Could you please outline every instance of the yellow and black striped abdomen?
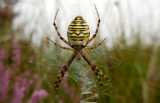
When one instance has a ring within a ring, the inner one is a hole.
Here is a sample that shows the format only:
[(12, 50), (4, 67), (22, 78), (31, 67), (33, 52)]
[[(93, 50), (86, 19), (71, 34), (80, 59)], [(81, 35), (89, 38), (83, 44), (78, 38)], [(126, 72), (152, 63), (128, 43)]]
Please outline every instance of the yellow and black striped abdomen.
[(90, 35), (89, 28), (88, 24), (87, 23), (81, 16), (77, 16), (71, 23), (68, 28), (67, 37), (68, 35), (68, 40), (70, 44), (73, 48), (78, 49), (78, 48), (80, 49), (84, 47), (85, 47)]

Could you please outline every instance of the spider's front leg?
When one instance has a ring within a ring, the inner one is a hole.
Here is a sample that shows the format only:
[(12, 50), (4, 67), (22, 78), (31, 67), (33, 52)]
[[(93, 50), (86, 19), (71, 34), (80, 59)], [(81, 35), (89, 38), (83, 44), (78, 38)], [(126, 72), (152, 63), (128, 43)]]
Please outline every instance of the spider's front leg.
[(100, 18), (99, 14), (95, 5), (94, 4), (98, 17), (98, 21), (97, 28), (94, 35), (90, 38), (92, 39), (89, 39), (86, 45), (87, 45), (97, 36), (99, 28), (100, 22)]
[(75, 49), (69, 49), (71, 48), (64, 47), (58, 44), (53, 41), (48, 37), (45, 38), (47, 39), (57, 46), (65, 50), (75, 51), (73, 50)]
[(67, 62), (64, 66), (59, 75), (58, 76), (57, 81), (56, 79), (55, 86), (56, 92), (57, 94), (57, 90), (60, 84), (62, 79), (63, 79), (63, 77), (67, 71), (70, 65), (76, 56), (76, 53), (73, 53)]
[(68, 42), (63, 38), (59, 32), (55, 22), (57, 14), (58, 14), (59, 9), (58, 9), (55, 16), (54, 21), (53, 23), (54, 27), (55, 28), (59, 38), (65, 43), (70, 46), (69, 42)]
[(109, 81), (107, 82), (110, 82), (109, 78), (104, 75), (93, 63), (89, 57), (84, 53), (82, 53), (83, 58), (84, 58), (92, 69), (95, 73), (97, 75), (97, 79), (98, 79), (101, 86), (101, 91), (103, 87), (103, 86), (102, 82), (99, 77), (98, 73), (102, 76), (107, 80)]

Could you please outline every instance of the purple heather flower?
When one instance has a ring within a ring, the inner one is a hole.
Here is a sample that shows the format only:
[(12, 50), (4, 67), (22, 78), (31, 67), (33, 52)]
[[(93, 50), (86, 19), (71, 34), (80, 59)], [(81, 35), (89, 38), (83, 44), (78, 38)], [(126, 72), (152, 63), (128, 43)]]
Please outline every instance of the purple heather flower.
[(14, 47), (16, 48), (13, 50), (13, 54), (14, 56), (12, 58), (13, 62), (14, 60), (16, 64), (19, 64), (20, 62), (21, 55), (21, 51), (19, 45), (15, 45)]
[(29, 84), (32, 85), (37, 86), (37, 85), (39, 81), (38, 75), (37, 74), (33, 74), (32, 79), (29, 80)]
[(0, 60), (4, 59), (6, 55), (5, 47), (4, 49), (3, 47), (0, 51)]
[(2, 60), (5, 58), (5, 50), (3, 47), (0, 51), (0, 98), (1, 100), (5, 100), (7, 96), (8, 88), (10, 74), (9, 69), (6, 68)]
[(0, 76), (3, 75), (3, 72), (5, 69), (4, 63), (0, 60)]
[(72, 99), (74, 98), (74, 88), (69, 86), (68, 85), (66, 81), (68, 80), (66, 80), (67, 78), (68, 77), (64, 77), (62, 83), (63, 89), (64, 87), (64, 93), (65, 91), (66, 95), (67, 93), (71, 100)]
[(23, 77), (27, 77), (31, 75), (31, 72), (28, 70), (23, 73)]
[(26, 90), (27, 80), (24, 78), (20, 80), (15, 83), (14, 90), (14, 97), (12, 99), (11, 103), (21, 103), (23, 98), (24, 98), (24, 93)]
[(34, 56), (30, 56), (29, 59), (31, 61), (32, 61), (36, 58)]
[(32, 95), (31, 99), (31, 103), (37, 103), (38, 101), (39, 100), (44, 98), (48, 96), (48, 93), (43, 89), (38, 90), (40, 91), (35, 91)]
[(7, 95), (8, 89), (9, 80), (10, 74), (9, 70), (4, 67), (3, 62), (0, 61), (0, 98), (1, 100), (5, 100)]
[(37, 74), (35, 74), (33, 75), (34, 83), (35, 87), (38, 83), (39, 81), (39, 78)]

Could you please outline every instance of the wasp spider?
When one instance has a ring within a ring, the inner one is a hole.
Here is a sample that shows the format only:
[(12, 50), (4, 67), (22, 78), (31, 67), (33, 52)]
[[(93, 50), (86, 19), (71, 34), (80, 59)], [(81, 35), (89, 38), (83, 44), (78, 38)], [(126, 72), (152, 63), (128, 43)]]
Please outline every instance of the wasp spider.
[(54, 23), (53, 24), (60, 39), (68, 45), (74, 49), (67, 48), (60, 45), (56, 43), (49, 38), (47, 36), (47, 39), (57, 46), (63, 49), (67, 50), (72, 51), (74, 52), (66, 63), (58, 76), (57, 80), (55, 82), (55, 88), (57, 93), (57, 90), (63, 77), (67, 71), (70, 65), (76, 56), (77, 60), (81, 60), (81, 57), (83, 57), (87, 62), (91, 68), (95, 73), (100, 84), (102, 91), (103, 86), (102, 81), (100, 79), (99, 75), (100, 75), (110, 82), (110, 80), (95, 66), (91, 60), (84, 52), (85, 51), (91, 50), (96, 48), (102, 44), (105, 39), (99, 44), (94, 47), (92, 47), (84, 49), (96, 36), (98, 33), (98, 31), (100, 23), (100, 18), (96, 7), (94, 4), (98, 17), (98, 21), (97, 28), (94, 35), (89, 39), (90, 34), (89, 27), (87, 23), (83, 18), (84, 17), (79, 16), (75, 17), (75, 18), (71, 23), (68, 28), (67, 37), (68, 35), (68, 41), (65, 40), (60, 34), (58, 30), (55, 22), (57, 14), (59, 9), (57, 11), (54, 19)]

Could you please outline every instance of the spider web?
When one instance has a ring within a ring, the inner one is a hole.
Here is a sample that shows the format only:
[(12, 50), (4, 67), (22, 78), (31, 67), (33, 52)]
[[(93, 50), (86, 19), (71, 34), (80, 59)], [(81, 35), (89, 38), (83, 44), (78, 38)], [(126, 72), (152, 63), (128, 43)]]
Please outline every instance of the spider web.
[[(76, 58), (75, 58), (69, 68), (65, 76), (73, 82), (72, 84), (76, 85), (76, 86), (81, 88), (81, 97), (82, 95), (81, 101), (82, 103), (85, 102), (94, 102), (98, 101), (98, 99), (102, 94), (106, 96), (106, 97), (110, 96), (110, 94), (113, 89), (113, 84), (111, 84), (109, 83), (100, 76), (101, 79), (103, 84), (103, 91), (100, 90), (100, 85), (97, 79), (95, 74), (91, 69), (84, 59), (81, 60), (81, 62), (77, 62)], [(99, 70), (103, 72), (106, 76), (110, 78), (110, 79), (113, 78), (111, 74), (112, 74), (112, 70), (114, 70), (124, 64), (133, 65), (128, 61), (126, 60), (129, 58), (125, 57), (122, 57), (123, 60), (121, 60), (121, 57), (117, 57), (116, 52), (120, 52), (122, 50), (127, 50), (129, 54), (130, 53), (136, 54), (137, 53), (141, 51), (139, 51), (134, 49), (130, 49), (123, 47), (118, 46), (120, 45), (116, 45), (112, 48), (116, 48), (115, 49), (115, 52), (111, 52), (110, 53), (111, 50), (106, 48), (105, 43), (97, 48), (89, 51), (87, 52), (85, 52), (91, 59), (93, 63), (97, 66)], [(48, 80), (54, 88), (54, 82), (57, 78), (57, 74), (59, 74), (62, 68), (71, 55), (73, 53), (70, 51), (63, 50), (60, 48), (55, 46), (54, 44), (50, 43), (49, 44), (49, 45), (44, 48), (41, 48), (40, 53), (40, 58), (43, 58), (43, 60), (39, 61), (37, 61), (37, 65), (39, 65), (41, 66), (41, 70), (43, 74), (47, 71), (49, 71)], [(96, 39), (93, 45), (92, 46), (97, 44), (101, 41)], [(113, 65), (107, 65), (111, 63)], [(119, 69), (115, 70), (118, 71), (118, 70)], [(62, 86), (58, 87), (61, 88), (61, 87)]]

